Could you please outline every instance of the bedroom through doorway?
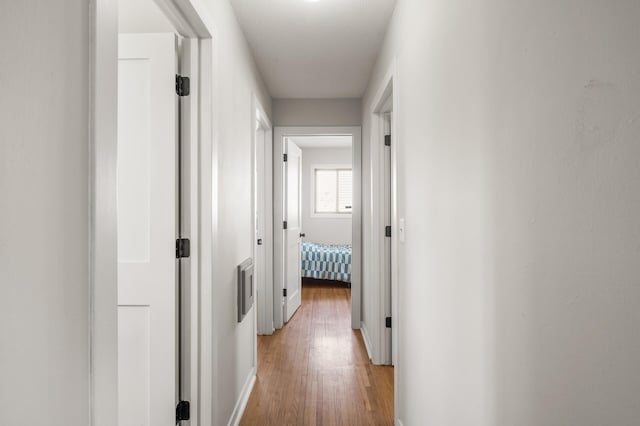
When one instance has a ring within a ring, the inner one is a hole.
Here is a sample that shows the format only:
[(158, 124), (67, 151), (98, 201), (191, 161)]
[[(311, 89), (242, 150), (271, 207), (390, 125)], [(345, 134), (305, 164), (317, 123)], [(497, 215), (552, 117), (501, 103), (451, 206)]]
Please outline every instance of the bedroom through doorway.
[(349, 328), (358, 329), (360, 325), (361, 287), (360, 283), (361, 269), (361, 144), (359, 127), (325, 128), (276, 128), (274, 134), (274, 247), (274, 329), (280, 329), (292, 319), (302, 304), (305, 290), (313, 288), (325, 288), (339, 291), (343, 296), (350, 312)]
[(350, 301), (352, 266), (352, 234), (353, 188), (352, 139), (351, 135), (337, 136), (302, 136), (289, 138), (288, 143), (295, 144), (300, 150), (302, 159), (301, 182), (301, 227), (302, 231), (301, 246), (301, 279), (303, 291), (307, 288), (335, 288), (344, 290), (344, 294)]

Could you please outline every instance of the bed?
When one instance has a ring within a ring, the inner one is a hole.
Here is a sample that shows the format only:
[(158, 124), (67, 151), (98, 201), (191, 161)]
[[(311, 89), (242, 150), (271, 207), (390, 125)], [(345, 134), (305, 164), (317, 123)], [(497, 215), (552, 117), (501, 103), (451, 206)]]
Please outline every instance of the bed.
[(307, 278), (322, 279), (339, 281), (347, 283), (351, 283), (352, 253), (351, 245), (336, 245), (322, 244), (310, 242), (302, 242), (302, 277)]

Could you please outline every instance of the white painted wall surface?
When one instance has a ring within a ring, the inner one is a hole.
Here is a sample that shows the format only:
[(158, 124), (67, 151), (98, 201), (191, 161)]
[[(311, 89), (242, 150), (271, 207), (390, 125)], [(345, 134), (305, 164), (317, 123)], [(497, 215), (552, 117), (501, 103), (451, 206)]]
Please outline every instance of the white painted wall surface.
[(213, 337), (212, 344), (212, 386), (213, 402), (210, 423), (204, 414), (202, 420), (205, 424), (226, 425), (255, 364), (254, 345), (256, 337), (255, 318), (255, 307), (242, 323), (237, 323), (236, 266), (252, 255), (253, 243), (252, 180), (252, 137), (255, 127), (252, 116), (254, 92), (266, 111), (267, 115), (271, 115), (271, 99), (263, 85), (247, 44), (234, 15), (228, 0), (205, 0), (216, 32), (213, 39), (213, 60), (214, 80), (213, 84), (214, 114), (213, 156), (215, 160), (214, 167), (214, 203), (217, 207), (211, 219), (214, 229), (212, 283), (204, 282), (203, 286), (211, 285)]
[(312, 166), (332, 165), (352, 165), (352, 148), (304, 148), (302, 152), (303, 167), (302, 174), (302, 228), (306, 236), (302, 241), (330, 244), (350, 244), (352, 235), (352, 225), (351, 214), (343, 218), (331, 218), (311, 217), (313, 196), (312, 179)]
[(362, 115), (362, 110), (361, 99), (357, 98), (346, 98), (342, 99), (273, 99), (273, 118), (274, 126), (357, 126), (361, 125)]
[(568, 0), (535, 2), (496, 0), (481, 3), (405, 0), (398, 4), (364, 103), (364, 142), (368, 141), (370, 99), (395, 56), (398, 64), (398, 83), (399, 217), (406, 217), (406, 243), (400, 247), (400, 404), (395, 412), (405, 425), (426, 424), (457, 426), (563, 426), (636, 425), (640, 416), (640, 308), (640, 198), (640, 50), (636, 47), (640, 36), (640, 3), (633, 1)]
[(34, 1), (25, 2), (2, 1), (0, 16), (0, 182), (0, 399), (1, 425), (86, 426), (89, 422), (89, 255), (88, 251), (89, 211), (89, 134), (88, 119), (89, 97), (89, 1), (71, 0), (64, 2)]

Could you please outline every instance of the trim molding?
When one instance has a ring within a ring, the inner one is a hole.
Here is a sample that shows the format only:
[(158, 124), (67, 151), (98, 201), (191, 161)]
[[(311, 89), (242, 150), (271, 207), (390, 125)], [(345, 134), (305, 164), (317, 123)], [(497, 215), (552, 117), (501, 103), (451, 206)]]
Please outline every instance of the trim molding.
[(89, 425), (94, 426), (109, 426), (117, 424), (118, 415), (117, 316), (117, 291), (116, 190), (115, 172), (116, 168), (117, 108), (117, 2), (106, 0), (92, 0), (89, 5), (90, 11), (89, 43), (90, 57), (88, 88), (90, 92), (88, 134), (90, 142), (87, 161), (89, 177), (89, 219), (88, 241), (89, 259), (88, 271), (89, 287), (89, 343), (90, 347), (89, 370)]
[(256, 381), (256, 369), (257, 368), (253, 367), (243, 387), (239, 397), (236, 403), (233, 411), (227, 424), (229, 426), (235, 426), (239, 425), (243, 415), (251, 393), (254, 385)]
[(370, 339), (368, 331), (365, 323), (361, 321), (361, 326), (360, 331), (362, 335), (369, 359), (372, 360), (372, 355)]

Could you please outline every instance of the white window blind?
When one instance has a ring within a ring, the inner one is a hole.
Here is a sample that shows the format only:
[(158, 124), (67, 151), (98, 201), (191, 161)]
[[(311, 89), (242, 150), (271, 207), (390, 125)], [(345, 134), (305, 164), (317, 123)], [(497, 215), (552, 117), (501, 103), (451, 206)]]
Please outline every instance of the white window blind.
[(338, 185), (337, 183), (338, 191), (338, 212), (343, 213), (350, 213), (352, 209), (352, 170), (338, 170)]
[(315, 192), (314, 197), (315, 213), (320, 214), (350, 214), (352, 211), (352, 169), (314, 169)]

